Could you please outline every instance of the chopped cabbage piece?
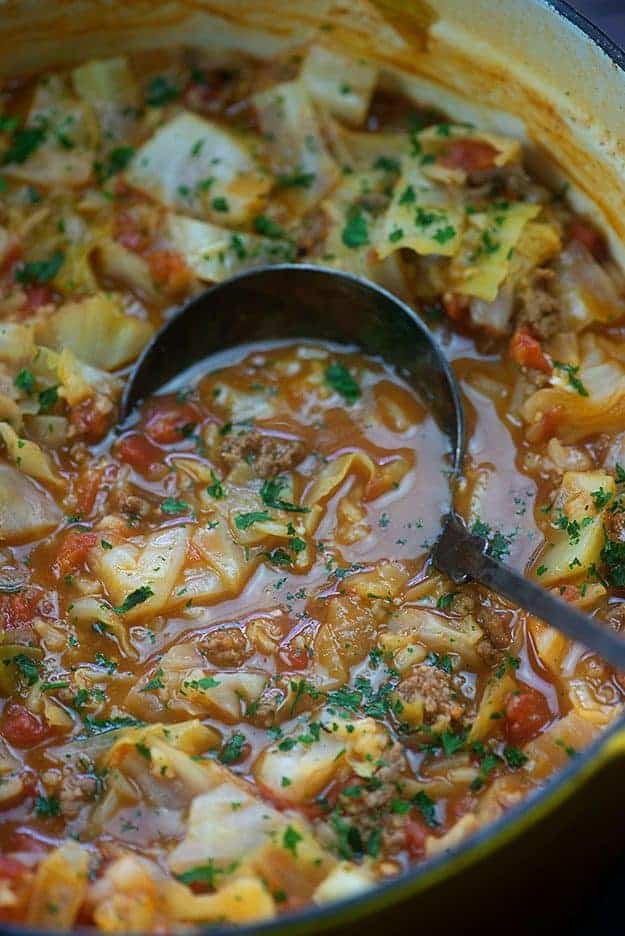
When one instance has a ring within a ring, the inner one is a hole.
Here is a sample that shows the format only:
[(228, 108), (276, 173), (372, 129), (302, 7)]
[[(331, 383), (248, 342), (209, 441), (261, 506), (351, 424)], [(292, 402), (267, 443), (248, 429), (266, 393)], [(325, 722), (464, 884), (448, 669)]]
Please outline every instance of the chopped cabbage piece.
[(453, 261), (451, 272), (457, 292), (487, 301), (495, 300), (500, 286), (507, 276), (512, 255), (526, 224), (540, 214), (541, 205), (516, 202), (496, 202), (491, 204), (486, 212), (469, 215), (470, 228), (463, 242), (463, 249)]
[(110, 141), (120, 140), (136, 118), (140, 99), (137, 85), (127, 60), (121, 57), (90, 61), (73, 70), (72, 75), (73, 86), (79, 97), (90, 105), (98, 116), (103, 140)]
[(33, 540), (53, 530), (63, 519), (62, 512), (48, 493), (38, 487), (28, 478), (11, 466), (0, 462), (0, 542), (7, 544), (16, 544)]
[(262, 172), (245, 142), (232, 131), (189, 112), (183, 112), (158, 129), (150, 139), (137, 150), (126, 173), (128, 183), (175, 209), (215, 220), (241, 223), (253, 216), (261, 207), (263, 198), (271, 184), (269, 177)]
[(37, 444), (31, 441), (18, 437), (17, 433), (5, 422), (0, 422), (0, 436), (6, 447), (8, 456), (22, 472), (37, 480), (49, 485), (58, 490), (66, 488), (66, 482), (58, 473), (49, 458)]
[(275, 240), (232, 230), (180, 215), (171, 215), (167, 225), (167, 235), (176, 250), (183, 255), (189, 267), (200, 280), (219, 282), (239, 271), (259, 265), (292, 261), (294, 256), (292, 244), (285, 240)]
[(36, 331), (37, 341), (57, 351), (68, 349), (89, 366), (104, 370), (114, 370), (136, 358), (153, 333), (149, 323), (124, 312), (122, 303), (116, 296), (106, 293), (99, 293), (79, 301), (67, 303), (56, 312), (41, 322)]
[(28, 925), (55, 930), (68, 930), (73, 926), (81, 906), (85, 898), (88, 883), (89, 851), (71, 839), (54, 849), (41, 860), (31, 887), (26, 921)]
[[(161, 613), (169, 606), (175, 584), (183, 567), (189, 535), (185, 527), (179, 526), (164, 529), (134, 540), (121, 541), (108, 550), (97, 547), (90, 550), (89, 563), (96, 575), (104, 585), (113, 603), (124, 615), (125, 622)], [(138, 602), (132, 596), (142, 597)]]
[(300, 77), (312, 97), (338, 118), (354, 125), (362, 124), (366, 116), (378, 74), (378, 68), (361, 59), (356, 59), (318, 45), (311, 47), (302, 66)]
[(274, 172), (277, 176), (285, 202), (292, 211), (303, 213), (316, 205), (337, 182), (339, 175), (338, 167), (330, 155), (323, 140), (315, 110), (306, 86), (300, 80), (282, 83), (256, 95), (252, 98), (262, 131), (266, 138)]

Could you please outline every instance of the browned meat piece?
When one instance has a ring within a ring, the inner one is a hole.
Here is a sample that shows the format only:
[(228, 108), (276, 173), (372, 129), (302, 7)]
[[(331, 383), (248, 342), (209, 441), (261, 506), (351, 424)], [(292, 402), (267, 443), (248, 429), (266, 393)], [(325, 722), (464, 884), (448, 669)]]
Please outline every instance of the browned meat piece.
[(210, 632), (202, 642), (201, 647), (202, 652), (214, 666), (234, 668), (239, 666), (248, 659), (252, 652), (245, 635), (238, 627), (226, 627)]
[[(373, 833), (382, 832), (382, 852), (392, 852), (405, 846), (405, 824), (406, 816), (390, 813), (391, 805), (400, 795), (402, 780), (409, 773), (402, 745), (396, 741), (384, 753), (379, 768), (372, 777), (364, 781), (357, 777), (350, 781), (339, 796), (337, 806), (342, 822), (356, 829), (364, 846)], [(324, 819), (319, 822), (316, 830), (322, 840), (326, 840), (331, 846), (336, 844), (336, 826)]]
[(304, 446), (300, 440), (262, 434), (256, 430), (251, 430), (239, 433), (232, 433), (226, 436), (221, 445), (220, 453), (225, 462), (235, 464), (240, 461), (246, 461), (251, 465), (256, 475), (262, 478), (269, 478), (290, 470), (300, 462), (304, 455)]
[(613, 513), (608, 513), (607, 522), (607, 526), (610, 539), (620, 542), (625, 542), (625, 513), (617, 511)]
[(419, 698), (423, 699), (424, 720), (427, 725), (436, 727), (438, 731), (445, 730), (451, 723), (460, 721), (465, 713), (465, 705), (453, 683), (452, 677), (444, 671), (427, 663), (422, 663), (417, 665), (410, 671), (410, 675), (398, 684), (398, 694), (408, 703), (414, 702)]
[(550, 337), (556, 333), (559, 327), (560, 319), (560, 311), (559, 304), (554, 292), (557, 279), (555, 271), (545, 268), (540, 268), (535, 271), (530, 279), (522, 284), (517, 293), (517, 300), (519, 304), (517, 323), (527, 325), (538, 338), (545, 339)]
[(491, 645), (497, 649), (502, 650), (508, 647), (510, 643), (511, 637), (507, 619), (508, 615), (504, 612), (500, 613), (487, 605), (482, 605), (477, 616), (477, 621)]
[(95, 799), (98, 789), (98, 781), (94, 776), (77, 773), (75, 766), (60, 769), (52, 768), (44, 772), (41, 779), (47, 791), (54, 794), (58, 797), (62, 814), (67, 818), (72, 818), (76, 817), (85, 804)]

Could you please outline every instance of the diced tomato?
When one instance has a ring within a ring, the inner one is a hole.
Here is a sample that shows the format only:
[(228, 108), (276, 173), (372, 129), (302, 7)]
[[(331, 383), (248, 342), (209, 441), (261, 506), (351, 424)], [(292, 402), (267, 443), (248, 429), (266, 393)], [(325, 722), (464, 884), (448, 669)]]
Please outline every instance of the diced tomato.
[(583, 245), (592, 254), (594, 258), (600, 261), (607, 259), (608, 253), (605, 239), (600, 231), (597, 230), (590, 222), (580, 219), (574, 219), (569, 228), (569, 235), (571, 239)]
[(404, 827), (406, 838), (406, 848), (412, 858), (416, 859), (425, 857), (425, 847), (426, 839), (430, 832), (425, 822), (419, 819), (410, 817), (406, 819)]
[(179, 295), (188, 289), (192, 276), (191, 272), (183, 256), (176, 252), (169, 250), (156, 250), (146, 256), (151, 275), (155, 283), (163, 289), (167, 295)]
[(16, 594), (4, 595), (0, 598), (0, 618), (5, 629), (15, 629), (31, 622), (36, 613), (38, 605), (42, 597), (41, 590), (27, 589)]
[(0, 855), (0, 879), (6, 881), (14, 881), (18, 880), (28, 872), (28, 867), (19, 860), (6, 856)]
[[(0, 901), (0, 921), (11, 923), (23, 922), (24, 914), (29, 894), (30, 883), (32, 879), (32, 872), (28, 866), (17, 859), (6, 856), (0, 856), (0, 890), (10, 890), (11, 896), (9, 900)], [(14, 847), (14, 837), (11, 836), (11, 846)]]
[(90, 442), (96, 442), (103, 438), (109, 428), (113, 414), (112, 408), (106, 406), (95, 397), (91, 397), (70, 408), (69, 416), (72, 426)]
[(519, 326), (516, 330), (511, 340), (509, 349), (510, 355), (515, 362), (521, 366), (535, 369), (550, 374), (552, 371), (552, 366), (549, 360), (543, 352), (540, 342), (534, 337), (526, 326)]
[(50, 726), (46, 719), (32, 714), (23, 704), (10, 700), (5, 706), (0, 724), (0, 732), (8, 743), (19, 748), (30, 748), (44, 740), (50, 732)]
[(505, 730), (508, 741), (513, 745), (525, 743), (535, 737), (551, 719), (551, 716), (547, 702), (544, 696), (536, 690), (529, 687), (523, 691), (510, 697), (505, 710)]
[(22, 253), (22, 249), (21, 245), (17, 240), (13, 240), (8, 246), (0, 260), (0, 275), (8, 272), (19, 259), (21, 259)]
[(33, 312), (46, 305), (51, 304), (54, 300), (54, 293), (51, 287), (45, 283), (41, 285), (33, 285), (25, 287), (26, 300), (25, 307), (28, 312)]
[(81, 517), (85, 517), (89, 515), (93, 509), (95, 502), (102, 480), (102, 469), (87, 468), (79, 473), (74, 485), (74, 493), (76, 500), (77, 511)]
[(560, 590), (559, 588), (553, 590), (555, 594), (563, 600), (570, 603), (574, 603), (580, 600), (581, 594), (579, 587), (574, 585), (567, 584)]
[(443, 298), (443, 303), (447, 316), (455, 322), (465, 322), (469, 309), (467, 299), (456, 293), (447, 293)]
[(147, 411), (146, 426), (146, 432), (153, 441), (160, 444), (174, 444), (184, 438), (185, 427), (194, 426), (201, 420), (201, 414), (199, 408), (189, 401), (178, 403), (174, 397), (164, 397)]
[(146, 475), (152, 471), (154, 467), (162, 464), (165, 456), (164, 450), (149, 440), (145, 435), (135, 432), (130, 432), (121, 439), (117, 448), (117, 454), (120, 459), (128, 464), (141, 474)]
[(85, 561), (89, 550), (98, 543), (99, 535), (93, 531), (80, 531), (72, 530), (66, 536), (57, 556), (56, 567), (61, 576), (78, 570)]
[(484, 141), (469, 139), (459, 139), (453, 141), (445, 151), (438, 159), (438, 163), (448, 168), (459, 169), (469, 173), (487, 170), (493, 167), (498, 152), (492, 145)]
[(140, 253), (148, 248), (150, 241), (148, 234), (140, 228), (137, 221), (129, 211), (119, 211), (115, 218), (115, 239), (124, 246), (130, 250)]
[(284, 664), (287, 669), (298, 670), (304, 670), (310, 665), (310, 657), (306, 647), (291, 646), (287, 645), (279, 650), (279, 660)]
[(533, 443), (541, 442), (550, 438), (555, 434), (563, 413), (563, 408), (561, 404), (557, 404), (546, 411), (538, 422), (532, 425), (527, 432), (528, 439)]

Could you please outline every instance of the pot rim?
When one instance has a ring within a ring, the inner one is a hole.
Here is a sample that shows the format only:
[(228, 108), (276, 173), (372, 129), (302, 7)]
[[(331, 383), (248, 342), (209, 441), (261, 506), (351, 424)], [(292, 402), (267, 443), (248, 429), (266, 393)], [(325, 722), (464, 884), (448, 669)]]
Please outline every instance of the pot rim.
[[(269, 936), (286, 933), (293, 936), (324, 932), (331, 927), (360, 919), (371, 913), (395, 906), (487, 856), (537, 822), (571, 794), (607, 762), (625, 752), (625, 709), (615, 722), (567, 765), (556, 772), (542, 787), (494, 821), (489, 823), (448, 851), (432, 859), (416, 865), (358, 895), (324, 905), (309, 905), (303, 909), (284, 914), (269, 921), (238, 926), (224, 926), (198, 925), (197, 932), (220, 936)], [(538, 0), (541, 4), (576, 27), (592, 42), (601, 49), (620, 70), (625, 72), (625, 49), (565, 0)], [(49, 932), (25, 925), (9, 923), (0, 925), (1, 936), (49, 936)], [(69, 932), (93, 935), (94, 929), (81, 927)]]

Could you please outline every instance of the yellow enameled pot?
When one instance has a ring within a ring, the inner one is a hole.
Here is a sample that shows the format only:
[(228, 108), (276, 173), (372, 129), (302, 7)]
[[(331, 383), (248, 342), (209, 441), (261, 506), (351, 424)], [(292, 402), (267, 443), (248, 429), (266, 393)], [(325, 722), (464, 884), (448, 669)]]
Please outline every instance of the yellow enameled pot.
[[(120, 52), (185, 43), (244, 48), (263, 57), (313, 40), (379, 61), (385, 84), (446, 112), (449, 116), (524, 139), (533, 170), (555, 186), (569, 181), (573, 206), (594, 218), (605, 231), (617, 260), (625, 267), (625, 55), (560, 0), (267, 0), (3, 0), (0, 4), (0, 73), (13, 75)], [(574, 758), (545, 788), (451, 851), (359, 897), (322, 908), (310, 908), (268, 924), (239, 931), (294, 936), (330, 931), (404, 933), (526, 931), (548, 925), (560, 933), (616, 849), (625, 845), (625, 827), (622, 791), (625, 784), (625, 717), (621, 716), (589, 749)]]

